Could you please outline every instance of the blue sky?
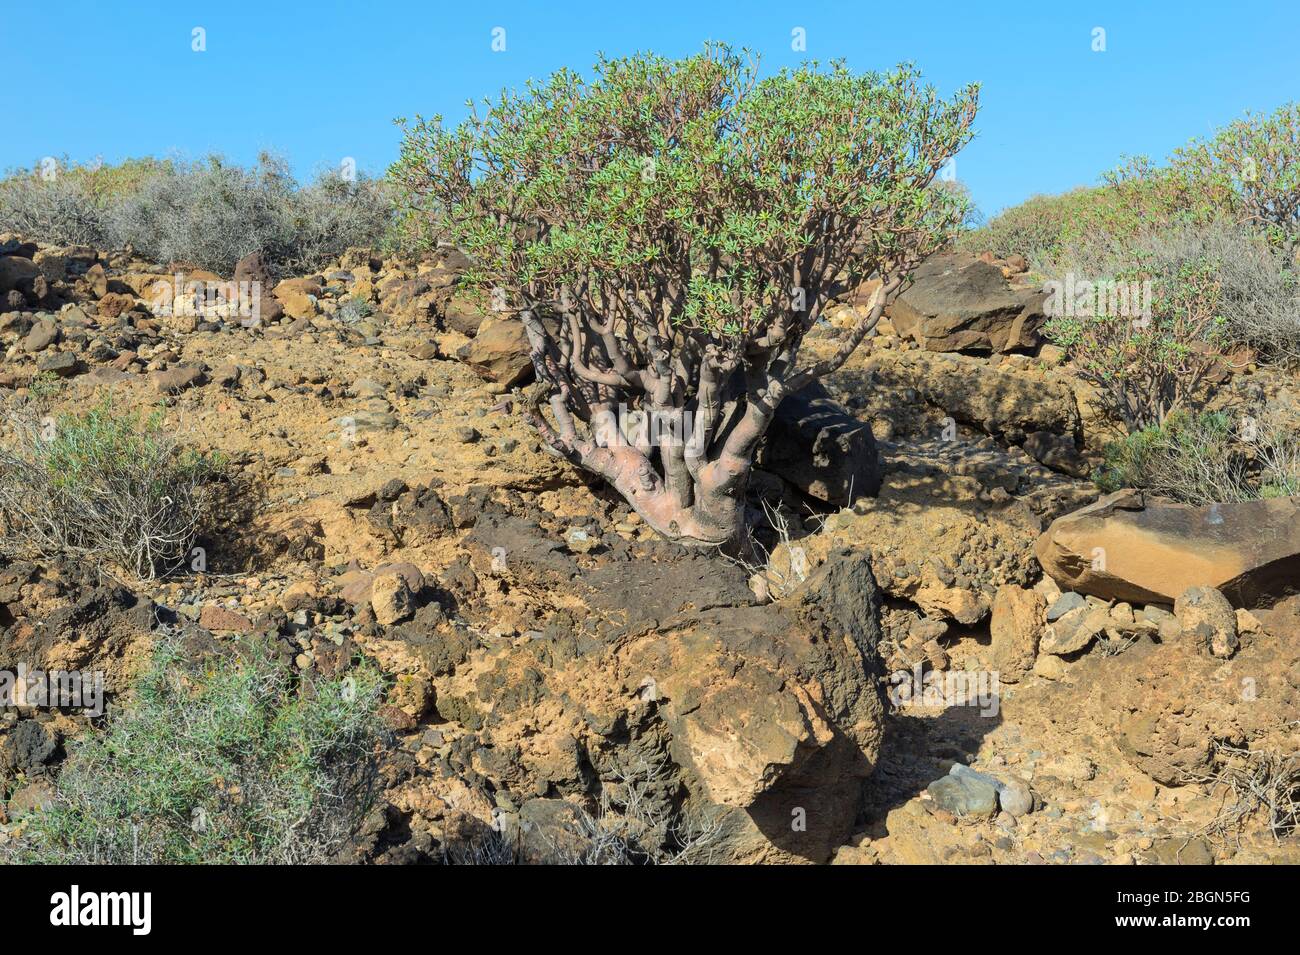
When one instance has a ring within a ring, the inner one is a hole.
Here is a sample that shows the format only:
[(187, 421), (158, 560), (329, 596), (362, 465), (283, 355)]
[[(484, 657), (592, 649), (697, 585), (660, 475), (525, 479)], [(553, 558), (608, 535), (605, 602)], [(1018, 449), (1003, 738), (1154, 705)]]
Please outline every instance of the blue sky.
[[(599, 50), (614, 56), (645, 49), (669, 55), (688, 55), (710, 38), (752, 48), (768, 70), (809, 58), (844, 58), (855, 69), (885, 68), (912, 59), (945, 93), (976, 79), (984, 84), (977, 139), (958, 158), (957, 173), (987, 214), (1036, 194), (1092, 183), (1126, 153), (1162, 157), (1171, 149), (1248, 111), (1267, 111), (1300, 96), (1300, 4), (1293, 0), (1260, 3), (1156, 2), (907, 3), (729, 2), (662, 0), (651, 2), (344, 2), (71, 2), (57, 4), (8, 2), (0, 22), (0, 60), (13, 83), (0, 143), (0, 168), (32, 165), (46, 155), (113, 162), (141, 154), (199, 158), (214, 150), (243, 163), (269, 147), (288, 157), (300, 177), (352, 157), (361, 169), (381, 173), (396, 156), (399, 138), (394, 116), (462, 115), (465, 102), (566, 66), (587, 69)], [(805, 30), (807, 52), (792, 51), (792, 30)], [(492, 51), (492, 30), (504, 28), (506, 51)], [(206, 51), (191, 49), (196, 26), (206, 32)], [(1096, 27), (1105, 29), (1105, 52), (1092, 51)]]

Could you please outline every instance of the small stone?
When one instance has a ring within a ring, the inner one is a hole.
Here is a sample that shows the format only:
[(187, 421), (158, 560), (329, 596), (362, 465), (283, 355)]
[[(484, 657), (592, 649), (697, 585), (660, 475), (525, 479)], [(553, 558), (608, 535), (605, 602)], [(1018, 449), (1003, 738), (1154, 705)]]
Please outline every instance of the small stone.
[(994, 785), (976, 774), (947, 775), (933, 782), (926, 788), (936, 807), (958, 818), (975, 817), (992, 818), (997, 811), (997, 790)]
[(1074, 592), (1065, 592), (1053, 601), (1048, 608), (1046, 618), (1049, 623), (1057, 621), (1071, 611), (1085, 606), (1087, 600), (1081, 595)]
[(58, 341), (60, 334), (59, 326), (51, 319), (42, 319), (34, 324), (24, 340), (22, 347), (27, 353), (34, 353), (42, 351)]
[(238, 612), (213, 604), (203, 607), (199, 616), (199, 625), (205, 629), (215, 631), (250, 632), (253, 626), (248, 618)]
[(1262, 624), (1256, 616), (1248, 610), (1243, 608), (1238, 608), (1235, 612), (1237, 620), (1237, 628), (1239, 633), (1247, 633), (1254, 634), (1262, 631)]
[(1041, 654), (1037, 659), (1032, 670), (1033, 674), (1041, 678), (1053, 681), (1057, 681), (1063, 678), (1068, 668), (1061, 658), (1051, 654)]
[(569, 531), (566, 536), (566, 544), (570, 552), (584, 554), (588, 553), (598, 545), (599, 539), (583, 529), (575, 528)]
[(1033, 795), (1029, 785), (1018, 779), (1010, 779), (1002, 784), (998, 792), (999, 803), (1003, 811), (1015, 818), (1023, 816), (1032, 811), (1033, 805)]
[(1236, 613), (1223, 595), (1216, 589), (1209, 587), (1191, 587), (1176, 600), (1174, 612), (1184, 633), (1199, 641), (1214, 657), (1225, 659), (1232, 656), (1239, 645)]
[(413, 613), (416, 608), (416, 600), (415, 595), (402, 574), (391, 572), (380, 575), (375, 578), (371, 587), (371, 605), (378, 623), (385, 626), (395, 624)]
[(1110, 622), (1109, 610), (1106, 606), (1092, 607), (1085, 605), (1070, 611), (1055, 622), (1048, 625), (1039, 644), (1040, 652), (1064, 656), (1083, 650)]
[(79, 362), (75, 354), (67, 351), (44, 354), (37, 364), (38, 371), (55, 375), (62, 378), (69, 378), (75, 375), (79, 366)]
[(207, 380), (202, 368), (198, 366), (185, 364), (176, 364), (165, 369), (152, 372), (149, 377), (157, 390), (164, 394), (173, 394), (201, 384)]
[(457, 440), (461, 443), (469, 444), (478, 442), (481, 438), (481, 433), (475, 428), (468, 426), (461, 426), (456, 428), (456, 434)]

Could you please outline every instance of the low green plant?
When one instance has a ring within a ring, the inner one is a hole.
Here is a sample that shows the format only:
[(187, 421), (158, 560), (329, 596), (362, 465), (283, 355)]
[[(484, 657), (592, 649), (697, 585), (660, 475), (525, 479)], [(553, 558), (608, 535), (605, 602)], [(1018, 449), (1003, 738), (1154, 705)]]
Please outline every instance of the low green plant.
[(382, 685), (379, 673), (367, 665), (351, 669), (342, 679), (301, 681), (269, 651), (246, 648), (242, 655), (228, 651), (201, 661), (189, 660), (178, 637), (161, 639), (127, 706), (110, 711), (106, 726), (74, 741), (57, 779), (57, 793), (51, 805), (23, 819), (21, 833), (2, 849), (9, 862), (51, 864), (281, 864), (333, 862), (348, 844), (373, 804), (383, 731), (377, 712)]
[(1128, 487), (1147, 490), (1159, 496), (1195, 505), (1257, 498), (1248, 478), (1248, 460), (1234, 431), (1234, 421), (1220, 413), (1174, 413), (1162, 424), (1149, 425), (1106, 447), (1102, 464), (1094, 476), (1096, 483), (1105, 493)]
[(1142, 489), (1166, 498), (1197, 506), (1300, 494), (1300, 438), (1293, 430), (1247, 416), (1237, 421), (1223, 412), (1175, 412), (1163, 424), (1148, 426), (1108, 445), (1094, 479), (1101, 490), (1108, 493), (1124, 488)]

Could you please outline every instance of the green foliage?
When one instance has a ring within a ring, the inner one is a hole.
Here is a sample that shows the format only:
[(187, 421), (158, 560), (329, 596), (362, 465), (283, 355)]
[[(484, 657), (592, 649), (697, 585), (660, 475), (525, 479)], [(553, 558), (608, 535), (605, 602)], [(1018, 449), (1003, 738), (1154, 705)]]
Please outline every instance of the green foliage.
[(1183, 413), (1173, 413), (1163, 424), (1145, 427), (1105, 447), (1103, 464), (1093, 477), (1099, 488), (1107, 493), (1124, 488), (1144, 489), (1161, 496), (1196, 506), (1219, 501), (1243, 500), (1253, 497), (1247, 477), (1247, 459), (1234, 431), (1234, 423), (1225, 415), (1217, 413)]
[(964, 232), (957, 238), (958, 249), (974, 254), (990, 251), (996, 257), (1004, 259), (1014, 254), (1021, 254), (1031, 261), (1057, 252), (1070, 225), (1088, 204), (1096, 202), (1101, 189), (1079, 189), (1058, 195), (1036, 195), (1017, 206), (1006, 209), (990, 219), (982, 227)]
[(1289, 264), (1300, 242), (1300, 103), (1294, 102), (1283, 105), (1269, 115), (1251, 114), (1226, 126), (1207, 141), (1195, 140), (1174, 154), (1170, 175), (1183, 184), (1185, 194), (1195, 194), (1196, 202), (1227, 211), (1235, 220), (1260, 230), (1276, 245), (1286, 251)]
[[(1114, 259), (1095, 259), (1080, 265), (1079, 276), (1112, 276), (1113, 287), (1127, 289), (1130, 311), (1126, 315), (1108, 305), (1100, 312), (1091, 305), (1079, 314), (1069, 314), (1069, 288), (1064, 279), (1057, 279), (1047, 306), (1050, 317), (1043, 327), (1048, 337), (1066, 349), (1077, 374), (1100, 389), (1100, 398), (1109, 411), (1132, 431), (1163, 423), (1169, 414), (1196, 399), (1215, 360), (1216, 347), (1224, 343), (1226, 322), (1221, 314), (1223, 290), (1216, 264), (1194, 250), (1164, 256), (1149, 248), (1118, 251)], [(1058, 267), (1057, 276), (1070, 273)]]
[(789, 299), (789, 281), (777, 270), (820, 243), (835, 243), (864, 221), (873, 224), (851, 268), (873, 269), (943, 241), (969, 209), (959, 191), (930, 188), (936, 169), (967, 141), (976, 95), (974, 87), (945, 102), (908, 66), (891, 73), (854, 75), (838, 62), (825, 71), (812, 63), (759, 81), (754, 61), (719, 45), (677, 62), (648, 54), (599, 62), (590, 81), (567, 69), (488, 104), (455, 129), (444, 128), (440, 117), (406, 124), (401, 158), (390, 173), (401, 189), (406, 217), (427, 241), (443, 232), (478, 262), (478, 283), (507, 290), (517, 308), (561, 300), (563, 289), (597, 289), (592, 302), (602, 313), (612, 298), (631, 290), (645, 297), (688, 276), (666, 307), (671, 322), (719, 343), (750, 339)]
[(4, 850), (12, 862), (56, 864), (170, 864), (317, 863), (331, 860), (345, 847), (372, 804), (381, 726), (376, 714), (381, 688), (379, 673), (366, 665), (352, 669), (343, 679), (300, 682), (272, 655), (254, 650), (245, 656), (223, 655), (198, 663), (187, 661), (179, 639), (161, 640), (127, 707), (111, 711), (105, 730), (89, 732), (75, 742), (58, 778), (55, 803), (24, 821), (24, 834)]
[(1251, 115), (1229, 124), (1208, 140), (1194, 140), (1174, 152), (1163, 167), (1144, 157), (1133, 157), (1103, 177), (1103, 186), (1052, 196), (1037, 196), (992, 218), (983, 228), (962, 234), (958, 246), (975, 253), (988, 250), (1001, 257), (1018, 252), (1030, 258), (1055, 256), (1066, 245), (1103, 235), (1119, 241), (1160, 229), (1205, 226), (1217, 220), (1229, 220), (1265, 235), (1282, 253), (1286, 266), (1291, 268), (1300, 239), (1300, 103), (1288, 103), (1269, 115)]
[(20, 556), (86, 557), (116, 570), (145, 579), (173, 570), (182, 563), (211, 515), (211, 486), (225, 474), (222, 458), (180, 446), (163, 427), (161, 411), (143, 419), (138, 413), (119, 413), (107, 398), (88, 411), (34, 421), (18, 416), (11, 418), (12, 440), (0, 450), (0, 519), (4, 525), (3, 551)]
[(1162, 497), (1194, 505), (1293, 495), (1300, 492), (1300, 438), (1290, 426), (1282, 428), (1247, 416), (1237, 422), (1222, 412), (1174, 412), (1163, 424), (1149, 426), (1105, 447), (1103, 464), (1093, 476), (1099, 488), (1107, 493), (1124, 488), (1142, 489)]

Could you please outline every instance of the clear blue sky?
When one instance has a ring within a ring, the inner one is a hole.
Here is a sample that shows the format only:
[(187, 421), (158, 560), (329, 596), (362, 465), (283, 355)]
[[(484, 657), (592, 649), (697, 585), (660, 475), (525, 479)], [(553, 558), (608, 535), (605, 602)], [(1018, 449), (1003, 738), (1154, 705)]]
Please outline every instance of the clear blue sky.
[[(299, 2), (23, 2), (8, 0), (0, 20), (0, 61), (10, 82), (0, 143), (0, 168), (31, 165), (46, 155), (112, 162), (142, 154), (199, 158), (214, 150), (243, 163), (269, 147), (288, 157), (301, 177), (352, 156), (362, 170), (381, 173), (396, 156), (399, 135), (392, 118), (441, 112), (454, 120), (465, 102), (567, 66), (586, 70), (599, 50), (614, 56), (645, 49), (669, 55), (689, 54), (708, 38), (753, 48), (769, 69), (807, 59), (845, 58), (853, 69), (884, 68), (913, 59), (945, 93), (975, 79), (984, 83), (977, 139), (958, 159), (957, 172), (986, 214), (1035, 194), (1091, 183), (1125, 153), (1161, 157), (1193, 135), (1204, 134), (1248, 110), (1264, 111), (1300, 97), (1300, 2), (1066, 2), (1035, 0), (1027, 3), (909, 2), (796, 3), (677, 0), (580, 2)], [(790, 48), (794, 28), (806, 31), (807, 53)], [(1106, 52), (1092, 52), (1094, 27), (1105, 29)], [(192, 51), (193, 28), (206, 30), (206, 51)], [(492, 51), (492, 30), (505, 28), (506, 51)]]

